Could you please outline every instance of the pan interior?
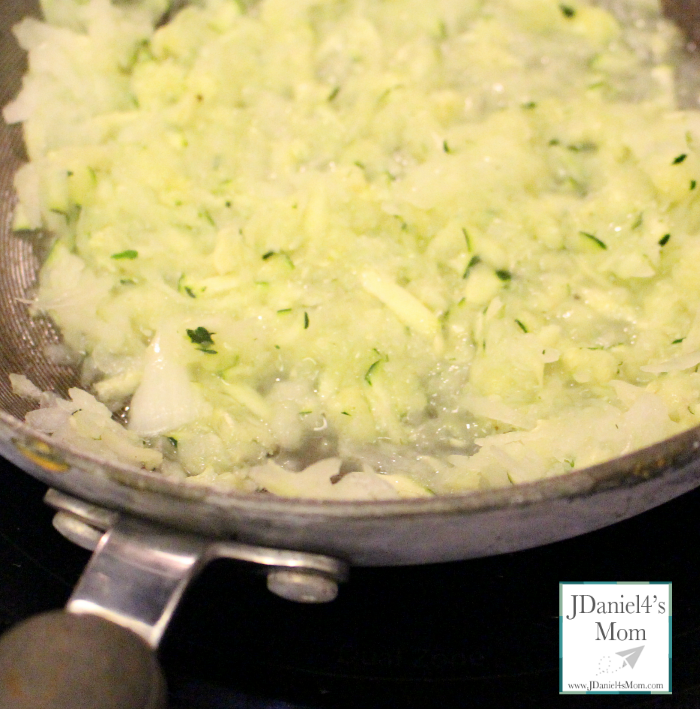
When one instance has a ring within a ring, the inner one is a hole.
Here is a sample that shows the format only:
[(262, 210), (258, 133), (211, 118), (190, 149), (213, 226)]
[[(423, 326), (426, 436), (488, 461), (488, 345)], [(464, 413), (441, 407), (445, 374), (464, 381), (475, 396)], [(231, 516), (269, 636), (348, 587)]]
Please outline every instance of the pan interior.
[[(3, 411), (21, 420), (32, 405), (12, 393), (7, 374), (15, 372), (24, 372), (45, 390), (53, 390), (63, 394), (80, 380), (77, 368), (51, 362), (46, 356), (47, 348), (60, 342), (60, 336), (54, 324), (47, 318), (30, 318), (26, 301), (31, 295), (48, 237), (39, 238), (33, 233), (14, 233), (11, 227), (15, 199), (12, 186), (14, 173), (25, 158), (21, 129), (19, 125), (7, 126), (4, 121), (0, 123), (0, 254), (0, 320), (3, 324), (3, 334), (0, 344), (0, 401)], [(9, 29), (26, 15), (39, 16), (38, 3), (31, 0), (9, 0), (3, 3), (3, 25), (0, 29), (0, 105), (5, 105), (19, 90), (22, 75), (26, 69), (26, 58)]]
[[(80, 372), (77, 366), (51, 356), (61, 341), (60, 332), (48, 317), (30, 317), (28, 305), (35, 285), (38, 271), (50, 241), (50, 235), (12, 232), (11, 225), (15, 199), (12, 186), (14, 172), (25, 158), (20, 127), (0, 123), (0, 252), (4, 256), (0, 261), (0, 319), (3, 323), (3, 336), (0, 342), (0, 405), (5, 413), (19, 420), (33, 407), (32, 403), (13, 394), (7, 375), (11, 373), (23, 373), (42, 390), (50, 390), (64, 396), (69, 388), (80, 385)], [(3, 25), (0, 31), (0, 106), (5, 105), (18, 91), (27, 60), (10, 33), (11, 26), (26, 15), (39, 16), (38, 4), (32, 0), (5, 0), (3, 11)], [(700, 75), (700, 63), (693, 54), (679, 66), (680, 81), (679, 98), (681, 105), (696, 107)], [(682, 22), (692, 15), (691, 5), (669, 1), (670, 13), (677, 22)]]

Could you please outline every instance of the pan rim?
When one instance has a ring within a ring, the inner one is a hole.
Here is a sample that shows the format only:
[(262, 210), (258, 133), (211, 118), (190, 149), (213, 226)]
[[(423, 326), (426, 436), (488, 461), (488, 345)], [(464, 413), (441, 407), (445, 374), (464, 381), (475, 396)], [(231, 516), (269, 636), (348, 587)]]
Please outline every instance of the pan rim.
[[(105, 459), (56, 441), (0, 409), (0, 431), (6, 434), (11, 445), (37, 442), (69, 468), (93, 476), (105, 478), (113, 483), (137, 491), (147, 491), (161, 497), (175, 499), (182, 503), (204, 503), (220, 509), (264, 510), (270, 513), (348, 518), (423, 516), (427, 514), (465, 514), (527, 506), (551, 500), (582, 498), (613, 488), (632, 487), (680, 468), (700, 457), (700, 425), (686, 430), (646, 447), (597, 464), (560, 475), (512, 485), (508, 487), (473, 490), (461, 493), (443, 494), (428, 497), (385, 500), (335, 500), (279, 496), (268, 493), (247, 493), (214, 483), (187, 483), (166, 478), (160, 473)], [(53, 484), (60, 489), (62, 473), (47, 470)], [(20, 464), (27, 473), (36, 476)]]

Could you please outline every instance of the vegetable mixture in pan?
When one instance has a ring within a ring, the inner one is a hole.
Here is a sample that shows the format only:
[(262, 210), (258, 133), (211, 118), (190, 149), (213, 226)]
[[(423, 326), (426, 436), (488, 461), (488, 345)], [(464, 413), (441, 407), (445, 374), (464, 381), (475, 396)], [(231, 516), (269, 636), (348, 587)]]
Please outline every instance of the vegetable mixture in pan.
[(71, 389), (69, 401), (13, 375), (14, 391), (40, 403), (26, 418), (33, 427), (79, 449), (190, 481), (290, 496), (371, 499), (452, 493), (529, 481), (608, 460), (700, 423), (700, 112), (676, 107), (675, 69), (683, 41), (653, 0), (595, 4), (582, 0), (265, 0), (200, 0), (178, 10), (159, 0), (112, 4), (107, 0), (43, 0), (45, 21), (27, 18), (14, 29), (31, 63), (20, 94), (3, 112), (7, 123), (22, 122), (29, 160), (16, 174), (16, 230), (36, 230), (53, 241), (30, 306), (59, 325), (66, 346), (53, 355), (80, 357), (85, 390)]

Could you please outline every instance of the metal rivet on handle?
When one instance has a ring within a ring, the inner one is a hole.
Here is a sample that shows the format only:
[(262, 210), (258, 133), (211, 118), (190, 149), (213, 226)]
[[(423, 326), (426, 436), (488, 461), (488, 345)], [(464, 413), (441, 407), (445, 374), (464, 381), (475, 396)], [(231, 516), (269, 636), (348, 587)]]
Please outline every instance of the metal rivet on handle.
[(54, 515), (53, 522), (53, 527), (67, 539), (77, 545), (89, 551), (93, 551), (104, 534), (104, 531), (93, 526), (69, 512), (65, 511), (59, 511)]
[(287, 600), (304, 603), (326, 603), (334, 600), (338, 594), (338, 584), (332, 579), (315, 572), (295, 569), (282, 569), (278, 568), (267, 574), (267, 587), (273, 593)]

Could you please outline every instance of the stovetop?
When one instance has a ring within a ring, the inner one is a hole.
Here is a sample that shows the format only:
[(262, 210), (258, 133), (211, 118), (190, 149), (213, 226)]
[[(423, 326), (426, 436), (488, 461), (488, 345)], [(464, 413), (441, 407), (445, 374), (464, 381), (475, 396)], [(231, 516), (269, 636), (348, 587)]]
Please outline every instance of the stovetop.
[[(700, 489), (628, 521), (574, 539), (535, 549), (491, 558), (420, 567), (353, 569), (336, 602), (318, 606), (297, 605), (267, 593), (263, 575), (244, 565), (220, 560), (208, 567), (187, 594), (165, 638), (160, 654), (170, 687), (170, 709), (417, 709), (477, 707), (539, 708), (565, 706), (572, 709), (700, 707), (700, 567), (698, 560)], [(673, 581), (673, 696), (558, 696), (558, 582), (564, 580)], [(66, 541), (51, 527), (52, 512), (42, 504), (44, 486), (0, 459), (0, 631), (34, 613), (64, 605), (89, 554)]]

